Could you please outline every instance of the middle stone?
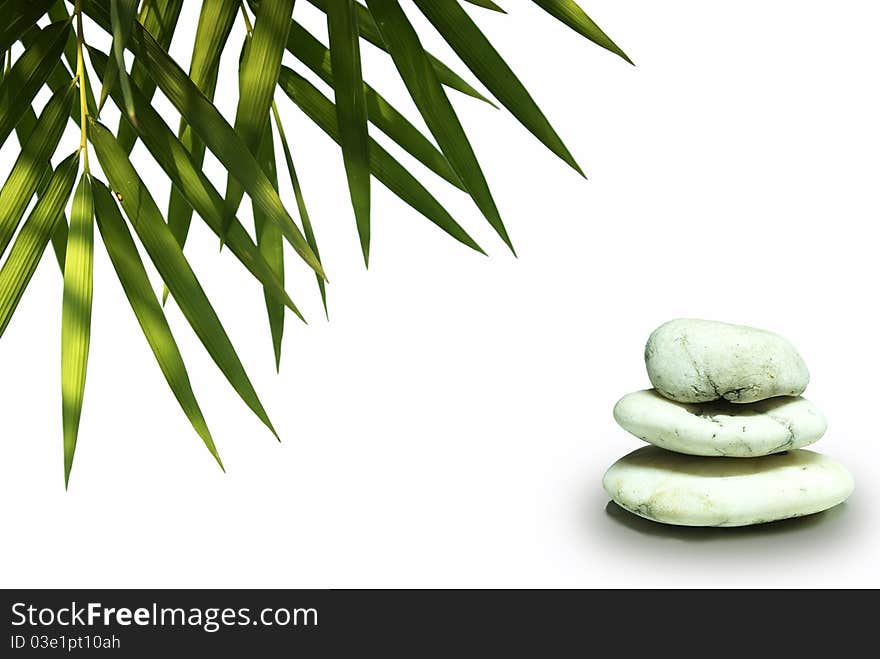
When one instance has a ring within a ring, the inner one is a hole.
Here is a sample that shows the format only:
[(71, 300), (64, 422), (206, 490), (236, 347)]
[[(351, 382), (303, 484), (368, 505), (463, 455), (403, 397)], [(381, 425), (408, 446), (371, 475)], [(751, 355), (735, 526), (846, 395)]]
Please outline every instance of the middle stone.
[(820, 440), (828, 427), (822, 411), (803, 397), (778, 397), (747, 404), (736, 404), (721, 400), (703, 403), (681, 403), (667, 399), (652, 389), (635, 392), (624, 396), (614, 407), (614, 418), (621, 427), (642, 440), (668, 450), (686, 454), (704, 456), (755, 457), (801, 448)]

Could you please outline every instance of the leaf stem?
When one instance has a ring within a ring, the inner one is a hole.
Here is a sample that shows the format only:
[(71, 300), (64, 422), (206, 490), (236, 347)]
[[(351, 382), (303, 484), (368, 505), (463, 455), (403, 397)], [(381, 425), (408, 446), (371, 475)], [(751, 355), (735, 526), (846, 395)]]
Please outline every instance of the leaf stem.
[(74, 8), (77, 20), (77, 64), (76, 77), (78, 82), (80, 94), (80, 121), (81, 133), (80, 150), (83, 154), (84, 173), (89, 174), (88, 141), (87, 124), (89, 115), (86, 92), (86, 83), (85, 68), (83, 54), (83, 47), (84, 39), (81, 0), (75, 0), (75, 6)]
[(245, 7), (244, 0), (240, 0), (239, 4), (244, 21), (247, 32), (249, 38), (252, 37), (253, 32), (253, 28), (248, 15), (247, 11)]

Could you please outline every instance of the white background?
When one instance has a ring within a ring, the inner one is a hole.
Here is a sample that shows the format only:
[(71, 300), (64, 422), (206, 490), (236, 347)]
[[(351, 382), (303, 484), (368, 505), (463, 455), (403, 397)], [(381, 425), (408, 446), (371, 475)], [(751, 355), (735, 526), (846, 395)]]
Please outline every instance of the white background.
[[(338, 148), (278, 93), (329, 276), (331, 323), (323, 321), (313, 277), (291, 264), (288, 287), (312, 323), (304, 327), (289, 315), (282, 372), (275, 375), (261, 289), (198, 221), (186, 250), (284, 440), (279, 445), (249, 413), (208, 358), (172, 302), (167, 311), (228, 472), (221, 473), (177, 407), (129, 308), (102, 245), (97, 245), (93, 341), (83, 423), (69, 492), (63, 488), (59, 372), (61, 279), (49, 250), (0, 344), (0, 510), (2, 583), (31, 586), (880, 586), (880, 532), (875, 521), (880, 472), (874, 415), (878, 361), (877, 262), (880, 154), (877, 29), (880, 7), (867, 2), (584, 0), (584, 6), (636, 61), (636, 69), (598, 49), (523, 0), (508, 0), (509, 16), (472, 12), (532, 92), (591, 178), (580, 179), (505, 114), (452, 92), (520, 254), (514, 260), (466, 198), (417, 166), (413, 168), (492, 256), (487, 259), (455, 243), (380, 186), (374, 188), (372, 268), (363, 269)], [(610, 462), (641, 444), (614, 425), (610, 410), (620, 395), (648, 385), (641, 353), (652, 328), (679, 315), (725, 320), (773, 329), (794, 341), (812, 370), (808, 396), (825, 410), (831, 429), (817, 448), (851, 467), (858, 485), (849, 503), (828, 514), (749, 530), (670, 530), (608, 509), (600, 478)], [(364, 53), (368, 79), (411, 117), (417, 117), (389, 61), (371, 48)], [(234, 70), (243, 28), (239, 19), (217, 96), (228, 118), (234, 115), (237, 93)], [(166, 205), (169, 183), (139, 144), (134, 159), (161, 206)], [(171, 52), (187, 64), (198, 3), (187, 3)], [(17, 151), (13, 139), (0, 150), (0, 174), (8, 172)], [(321, 17), (301, 1), (295, 14), (321, 32)], [(440, 55), (450, 52), (420, 19), (424, 40)], [(212, 160), (207, 167), (221, 191), (226, 178)], [(58, 157), (74, 149), (77, 137), (72, 126)], [(164, 99), (156, 100), (175, 129), (177, 119)], [(106, 48), (96, 27), (86, 37)], [(294, 207), (286, 180), (281, 195)]]

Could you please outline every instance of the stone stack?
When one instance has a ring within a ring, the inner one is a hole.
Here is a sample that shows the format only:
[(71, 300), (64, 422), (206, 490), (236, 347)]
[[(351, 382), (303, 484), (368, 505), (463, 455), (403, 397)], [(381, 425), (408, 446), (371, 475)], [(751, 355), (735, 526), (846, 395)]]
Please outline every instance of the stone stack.
[(606, 473), (602, 484), (615, 503), (635, 514), (661, 523), (689, 526), (743, 526), (816, 513), (844, 502), (854, 489), (853, 477), (842, 465), (824, 455), (801, 449), (821, 439), (828, 425), (820, 409), (801, 396), (809, 381), (809, 371), (795, 348), (785, 339), (768, 331), (713, 321), (682, 319), (667, 322), (652, 333), (644, 350), (648, 375), (654, 388), (625, 395), (615, 406), (614, 418), (623, 429), (652, 445), (637, 450), (618, 460)]

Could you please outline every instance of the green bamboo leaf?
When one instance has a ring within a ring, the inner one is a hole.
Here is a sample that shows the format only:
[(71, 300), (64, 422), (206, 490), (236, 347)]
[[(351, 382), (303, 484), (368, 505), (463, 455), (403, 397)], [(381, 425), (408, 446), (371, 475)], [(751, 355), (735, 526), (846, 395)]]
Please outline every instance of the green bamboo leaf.
[[(156, 110), (143, 98), (138, 89), (132, 89), (139, 119), (136, 130), (139, 137), (183, 197), (185, 203), (196, 211), (217, 236), (221, 236), (224, 214), (224, 202), (220, 195), (205, 175), (194, 164), (184, 145), (178, 140)], [(241, 262), (279, 302), (289, 308), (302, 319), (301, 314), (285, 291), (282, 283), (262, 256), (241, 223), (236, 219), (230, 228), (227, 244), (232, 252)], [(100, 75), (108, 61), (107, 55), (95, 49), (89, 48), (90, 56), (94, 67)], [(122, 106), (118, 86), (111, 89), (111, 97), (118, 106)]]
[[(240, 0), (217, 0), (202, 4), (192, 52), (189, 77), (198, 89), (202, 91), (209, 100), (213, 100), (217, 79), (220, 59), (226, 44), (238, 10)], [(193, 209), (176, 187), (172, 187), (169, 200), (168, 213), (168, 225), (181, 247), (185, 244), (191, 221)], [(181, 142), (191, 155), (193, 164), (199, 170), (204, 162), (205, 146), (182, 117), (178, 134)], [(167, 287), (163, 293), (163, 302), (167, 295)]]
[[(278, 131), (284, 154), (289, 177), (290, 178), (303, 228), (304, 234), (309, 245), (319, 259), (320, 254), (312, 225), (294, 164), (292, 155), (277, 108), (277, 105), (273, 103), (272, 109), (276, 127)], [(316, 278), (325, 312), (325, 317), (329, 318), (326, 294), (325, 280), (316, 274)]]
[(495, 3), (491, 0), (464, 0), (469, 3), (483, 8), (502, 13), (507, 13), (504, 9)]
[[(63, 212), (57, 223), (51, 239), (52, 245), (60, 270), (63, 276), (68, 229), (66, 217)], [(16, 126), (15, 130), (19, 145), (23, 148), (37, 124), (38, 119), (32, 108), (28, 108)], [(37, 198), (42, 198), (54, 173), (54, 169), (48, 161), (36, 189)]]
[(74, 194), (67, 251), (65, 260), (61, 335), (62, 339), (61, 362), (62, 414), (65, 488), (68, 484), (76, 447), (83, 403), (90, 341), (93, 285), (94, 219), (94, 207), (89, 174), (84, 172)]
[[(56, 0), (51, 5), (48, 11), (48, 14), (51, 22), (56, 22), (71, 19), (70, 13), (67, 10), (64, 0)], [(64, 50), (65, 59), (72, 70), (76, 69), (77, 48), (75, 31), (71, 30), (66, 44)]]
[[(278, 78), (278, 73), (287, 40), (294, 0), (275, 0), (261, 5), (257, 13), (252, 35), (248, 42), (247, 53), (242, 63), (239, 74), (239, 99), (234, 128), (252, 154), (256, 154), (260, 145)], [(226, 191), (227, 215), (224, 233), (239, 207), (243, 193), (242, 185), (230, 171), (228, 175)]]
[[(63, 211), (57, 221), (51, 237), (51, 242), (61, 274), (63, 275), (65, 264), (68, 234), (68, 221)], [(49, 165), (44, 172), (43, 176), (37, 189), (37, 198), (41, 199), (45, 193), (51, 180), (55, 170)]]
[(197, 278), (163, 219), (158, 207), (115, 137), (100, 123), (93, 121), (89, 127), (90, 138), (102, 167), (132, 225), (163, 280), (167, 284), (179, 307), (212, 358), (241, 398), (261, 421), (278, 437), (222, 325)]
[[(145, 0), (136, 24), (151, 35), (164, 51), (168, 50), (172, 40), (183, 4), (183, 0)], [(156, 86), (143, 64), (136, 56), (132, 66), (130, 78), (131, 85), (139, 88), (145, 98), (152, 99)], [(118, 138), (126, 153), (130, 153), (136, 141), (136, 135), (129, 122), (121, 122), (119, 127)], [(112, 26), (104, 24), (103, 28), (112, 32)]]
[(8, 256), (0, 271), (0, 337), (5, 332), (24, 291), (32, 277), (49, 241), (55, 225), (69, 198), (75, 182), (80, 153), (76, 152), (61, 162), (56, 169), (44, 195), (36, 204), (18, 235)]
[[(66, 86), (74, 76), (63, 61), (59, 61), (49, 74), (46, 83), (53, 93)], [(21, 41), (27, 48), (31, 47), (42, 32), (37, 26), (22, 35)], [(92, 93), (91, 84), (85, 86), (86, 92), (87, 105), (90, 115), (95, 116), (97, 112), (96, 102)], [(78, 102), (71, 105), (71, 120), (76, 127), (80, 127), (80, 110)], [(67, 44), (64, 45), (65, 59), (71, 43), (73, 43), (75, 52), (76, 32), (70, 28)], [(61, 21), (71, 21), (65, 13)], [(76, 70), (76, 56), (74, 52), (74, 63), (73, 70)], [(85, 76), (88, 83), (88, 74), (85, 70)], [(58, 12), (50, 11), (50, 15)]]
[(594, 43), (616, 54), (632, 65), (632, 61), (584, 11), (574, 0), (532, 0), (541, 8), (555, 18)]
[[(480, 253), (486, 254), (420, 182), (375, 141), (370, 142), (370, 162), (371, 170), (378, 180), (404, 201), (452, 237)], [(334, 104), (304, 78), (283, 65), (278, 83), (283, 91), (323, 130), (338, 143), (341, 141)]]
[[(428, 52), (427, 56), (439, 79), (443, 85), (494, 106), (494, 103), (479, 92), (439, 59)], [(357, 5), (359, 32), (362, 38), (382, 50), (387, 52), (388, 48), (383, 39), (372, 15), (366, 7), (358, 3)], [(327, 0), (307, 0), (313, 5), (326, 13), (328, 6)]]
[(102, 108), (110, 89), (118, 77), (122, 92), (126, 100), (125, 105), (129, 119), (135, 121), (134, 107), (131, 97), (131, 90), (124, 59), (125, 48), (133, 23), (136, 19), (139, 0), (111, 0), (110, 14), (113, 39), (112, 44), (112, 51), (114, 56), (105, 72), (98, 107)]
[(52, 24), (43, 30), (15, 63), (0, 85), (0, 145), (4, 144), (7, 138), (57, 64), (63, 50), (68, 34), (69, 22)]
[[(260, 208), (253, 204), (253, 215), (259, 250), (278, 278), (283, 282), (284, 276), (283, 238), (277, 225), (268, 220)], [(267, 290), (264, 294), (275, 358), (276, 370), (280, 370), (281, 351), (284, 328), (284, 308)], [(266, 124), (258, 155), (258, 160), (264, 172), (277, 190), (278, 184), (274, 146), (270, 124)]]
[[(277, 193), (262, 171), (249, 149), (212, 103), (198, 90), (189, 78), (148, 33), (136, 24), (133, 28), (129, 43), (146, 67), (165, 95), (178, 110), (225, 167), (238, 179), (250, 196), (274, 222), (278, 223), (286, 240), (312, 269), (324, 276), (323, 268), (283, 205)], [(83, 0), (83, 4), (91, 18), (104, 28), (109, 24), (106, 9), (94, 0)]]
[(30, 0), (26, 2), (7, 0), (0, 4), (0, 16), (4, 17), (0, 26), (0, 52), (7, 50), (16, 42), (27, 29), (36, 24), (39, 18), (47, 12), (54, 0)]
[[(410, 122), (371, 86), (364, 84), (364, 93), (370, 122), (416, 159), (439, 176), (460, 189), (464, 189), (460, 180), (451, 168), (444, 155)], [(291, 26), (287, 47), (292, 54), (329, 85), (333, 86), (333, 71), (330, 60), (330, 51), (316, 38), (298, 23), (294, 21)]]
[(419, 37), (396, 0), (367, 0), (368, 6), (375, 19), (381, 35), (410, 94), (441, 149), (487, 220), (513, 252), (513, 247), (491, 194), (488, 185), (464, 130), (435, 73), (420, 42)]
[(343, 158), (365, 264), (369, 265), (370, 227), (370, 193), (369, 138), (367, 130), (367, 110), (362, 75), (356, 7), (354, 0), (339, 0), (328, 5), (327, 18), (336, 107), (341, 138)]
[(206, 422), (194, 394), (185, 365), (162, 309), (155, 295), (135, 244), (110, 191), (95, 178), (94, 188), (95, 216), (100, 233), (120, 282), (160, 368), (174, 395), (193, 427), (222, 469), (223, 465)]
[[(11, 240), (30, 201), (36, 191), (60, 140), (74, 98), (75, 86), (71, 80), (65, 87), (54, 94), (46, 105), (40, 117), (32, 127), (24, 126), (21, 132), (27, 135), (19, 155), (0, 192), (0, 258)], [(32, 111), (29, 105), (22, 115), (27, 124)]]
[(564, 144), (524, 86), (463, 8), (456, 0), (437, 2), (430, 0), (415, 0), (415, 4), (443, 37), (465, 64), (489, 90), (524, 126), (553, 152), (583, 176), (582, 171)]

